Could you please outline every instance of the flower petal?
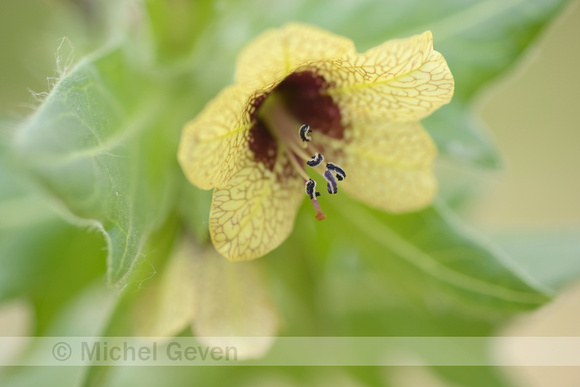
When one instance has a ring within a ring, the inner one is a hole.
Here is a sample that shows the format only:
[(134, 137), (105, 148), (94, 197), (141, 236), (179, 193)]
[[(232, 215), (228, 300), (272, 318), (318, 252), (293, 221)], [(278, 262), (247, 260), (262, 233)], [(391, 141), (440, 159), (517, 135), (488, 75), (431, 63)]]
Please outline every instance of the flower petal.
[(194, 280), (195, 269), (193, 265), (193, 257), (200, 255), (200, 251), (191, 241), (184, 239), (176, 248), (162, 272), (160, 278), (156, 281), (156, 285), (150, 286), (143, 292), (137, 304), (135, 326), (138, 336), (172, 337), (181, 332), (192, 320), (195, 313), (195, 296)]
[(193, 120), (186, 124), (182, 133), (178, 154), (179, 161), (184, 172), (191, 183), (202, 189), (209, 189), (226, 184), (230, 177), (235, 173), (242, 158), (253, 157), (248, 146), (248, 133), (252, 125), (250, 116), (253, 108), (249, 103), (252, 93), (251, 89), (236, 85), (224, 89), (216, 98), (209, 102), (199, 115)]
[(205, 253), (194, 258), (195, 266), (196, 309), (197, 313), (192, 325), (194, 333), (204, 345), (224, 348), (229, 347), (234, 349), (235, 360), (240, 360), (261, 357), (272, 345), (279, 328), (279, 319), (260, 269), (259, 262), (247, 262), (231, 263), (224, 259), (212, 249), (208, 249)]
[(210, 234), (215, 247), (223, 255), (230, 260), (250, 260), (264, 255), (278, 246), (285, 240), (292, 230), (298, 208), (304, 197), (304, 182), (292, 167), (286, 154), (281, 151), (272, 172), (261, 163), (248, 159), (244, 160), (238, 172), (229, 180), (227, 185), (214, 190), (209, 222)]
[(364, 125), (350, 130), (346, 144), (335, 140), (333, 144), (338, 148), (336, 161), (347, 171), (347, 178), (338, 184), (351, 196), (379, 209), (397, 213), (421, 209), (431, 202), (437, 190), (437, 184), (432, 169), (432, 164), (436, 154), (436, 148), (430, 137), (419, 123), (385, 122), (375, 122), (374, 125)]
[(342, 61), (328, 61), (318, 64), (319, 72), (331, 85), (327, 92), (341, 108), (344, 117), (348, 121), (358, 117), (374, 119), (405, 121), (414, 121), (425, 117), (442, 105), (450, 102), (454, 89), (454, 80), (445, 60), (440, 53), (433, 51), (433, 40), (431, 31), (405, 39), (389, 41), (360, 55), (356, 55)]
[(336, 58), (354, 54), (355, 52), (353, 41), (316, 27), (298, 23), (290, 23), (279, 29), (269, 29), (251, 41), (238, 56), (235, 79), (235, 83), (246, 83), (261, 89), (269, 85), (279, 82), (298, 68), (314, 61)]

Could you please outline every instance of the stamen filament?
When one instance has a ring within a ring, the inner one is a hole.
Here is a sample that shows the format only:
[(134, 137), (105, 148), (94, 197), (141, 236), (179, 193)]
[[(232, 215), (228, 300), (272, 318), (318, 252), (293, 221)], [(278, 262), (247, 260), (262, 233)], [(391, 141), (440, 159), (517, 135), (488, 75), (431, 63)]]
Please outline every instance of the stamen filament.
[(292, 141), (292, 139), (285, 139), (284, 144), (289, 146), (296, 155), (299, 156), (302, 160), (306, 161), (311, 159), (311, 156), (308, 155), (303, 148), (301, 148), (297, 145), (295, 141)]
[(291, 153), (288, 149), (284, 147), (285, 152), (286, 152), (289, 159), (294, 168), (299, 174), (302, 178), (306, 180), (306, 181), (310, 179), (303, 166), (299, 164), (295, 157), (295, 155)]

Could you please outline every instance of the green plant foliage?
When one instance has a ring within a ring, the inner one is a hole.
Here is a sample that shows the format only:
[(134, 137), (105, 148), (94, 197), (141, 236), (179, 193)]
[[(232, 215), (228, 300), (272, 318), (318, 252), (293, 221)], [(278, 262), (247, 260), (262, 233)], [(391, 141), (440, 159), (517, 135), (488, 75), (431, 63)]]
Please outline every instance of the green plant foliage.
[(112, 49), (94, 57), (85, 59), (59, 82), (36, 113), (23, 125), (16, 137), (15, 145), (21, 159), (45, 189), (59, 201), (77, 218), (79, 223), (94, 226), (103, 231), (108, 244), (108, 280), (113, 285), (125, 278), (139, 255), (148, 235), (162, 223), (170, 210), (181, 179), (174, 160), (179, 125), (166, 116), (171, 109), (170, 102), (171, 95), (161, 83), (152, 82), (146, 74), (140, 72), (135, 62), (132, 67), (127, 53), (119, 49)]
[[(372, 260), (374, 264), (388, 274), (389, 280), (423, 297), (442, 291), (464, 308), (479, 309), (482, 315), (490, 315), (494, 312), (509, 314), (520, 310), (533, 309), (547, 300), (546, 291), (539, 290), (539, 284), (532, 285), (529, 279), (504, 255), (500, 251), (470, 232), (442, 202), (436, 202), (432, 208), (412, 214), (395, 216), (364, 210), (358, 206), (349, 207), (344, 213), (351, 219), (350, 225), (364, 235), (356, 242), (365, 259)], [(349, 234), (348, 227), (342, 233)], [(342, 224), (349, 222), (346, 218)]]

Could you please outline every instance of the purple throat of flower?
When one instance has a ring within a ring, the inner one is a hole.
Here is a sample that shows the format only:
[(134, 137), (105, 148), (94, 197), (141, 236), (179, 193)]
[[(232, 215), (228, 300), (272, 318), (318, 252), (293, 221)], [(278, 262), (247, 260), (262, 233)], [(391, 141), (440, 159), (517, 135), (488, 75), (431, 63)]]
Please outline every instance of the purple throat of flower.
[(318, 221), (326, 218), (317, 199), (320, 195), (316, 190), (316, 182), (308, 175), (307, 168), (320, 174), (326, 181), (328, 194), (336, 194), (338, 190), (338, 182), (346, 178), (345, 170), (333, 162), (322, 163), (325, 159), (323, 155), (328, 148), (326, 142), (334, 140), (343, 140), (344, 130), (340, 108), (326, 92), (329, 85), (323, 77), (311, 71), (304, 71), (291, 74), (269, 93), (255, 96), (251, 104), (251, 119), (254, 123), (249, 132), (249, 148), (253, 153), (255, 161), (262, 163), (268, 170), (273, 171), (280, 152), (285, 152), (289, 161), (277, 178), (282, 179), (287, 178), (295, 173), (304, 180), (306, 194), (312, 202)]

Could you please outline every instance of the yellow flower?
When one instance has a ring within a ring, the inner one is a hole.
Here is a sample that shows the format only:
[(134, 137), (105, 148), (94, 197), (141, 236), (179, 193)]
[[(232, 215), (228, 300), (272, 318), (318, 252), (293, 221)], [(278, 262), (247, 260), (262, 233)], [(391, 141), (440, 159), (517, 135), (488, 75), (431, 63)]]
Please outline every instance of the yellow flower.
[(280, 320), (271, 296), (259, 261), (241, 262), (233, 264), (225, 260), (211, 247), (201, 248), (188, 238), (183, 238), (176, 246), (164, 267), (156, 278), (149, 282), (137, 300), (133, 314), (133, 325), (137, 336), (150, 337), (157, 341), (166, 342), (189, 327), (200, 342), (209, 347), (219, 346), (224, 348), (228, 346), (235, 348), (235, 356), (239, 360), (261, 357), (268, 351), (280, 329)]
[(278, 29), (268, 30), (247, 45), (238, 58), (235, 84), (226, 88), (193, 120), (184, 126), (179, 151), (179, 161), (189, 181), (201, 189), (214, 189), (209, 222), (211, 238), (217, 250), (230, 260), (248, 260), (262, 256), (281, 244), (292, 230), (296, 213), (306, 193), (314, 205), (317, 218), (323, 219), (314, 180), (310, 180), (309, 171), (321, 173), (329, 193), (344, 189), (349, 195), (377, 208), (392, 212), (414, 211), (428, 205), (438, 188), (431, 168), (437, 149), (418, 121), (451, 100), (454, 87), (453, 77), (442, 55), (432, 49), (432, 34), (428, 32), (405, 39), (388, 41), (362, 54), (357, 53), (352, 41), (311, 26), (293, 23)]

